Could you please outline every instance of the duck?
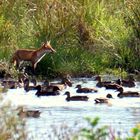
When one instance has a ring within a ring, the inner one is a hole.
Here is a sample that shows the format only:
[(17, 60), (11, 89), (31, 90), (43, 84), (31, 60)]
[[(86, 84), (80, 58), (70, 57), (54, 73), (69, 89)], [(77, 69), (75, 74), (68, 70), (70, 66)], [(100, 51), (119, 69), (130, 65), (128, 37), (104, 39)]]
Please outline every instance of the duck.
[(37, 85), (36, 88), (37, 91), (35, 95), (39, 97), (40, 96), (55, 96), (60, 95), (60, 93), (57, 87), (55, 88), (57, 89), (53, 88), (53, 91), (43, 90), (41, 89), (41, 85)]
[(18, 74), (18, 78), (19, 86), (20, 88), (24, 87), (24, 80), (28, 78), (28, 75), (25, 73), (22, 72)]
[(14, 79), (13, 79), (11, 74), (7, 73), (6, 74), (5, 72), (4, 77), (1, 82), (1, 86), (6, 87), (8, 89), (16, 89), (18, 86), (18, 82)]
[(123, 88), (122, 87), (121, 85), (111, 81), (106, 81), (102, 82), (101, 80), (101, 76), (98, 76), (94, 79), (98, 81), (99, 82), (95, 85), (98, 87), (105, 87), (107, 89), (113, 89), (118, 91)]
[(107, 84), (103, 86), (107, 89), (113, 89), (119, 91), (123, 89), (124, 88), (120, 85), (115, 83), (109, 83), (111, 84)]
[(72, 87), (72, 81), (71, 83), (70, 79), (63, 77), (65, 78), (62, 78), (61, 82), (57, 83), (52, 83), (47, 80), (46, 79), (42, 85), (42, 89), (52, 91), (54, 91), (54, 87), (56, 89), (57, 88), (59, 88), (57, 89), (61, 91), (64, 90), (67, 86)]
[(95, 101), (95, 104), (99, 104), (106, 103), (108, 104), (109, 102), (109, 98), (113, 98), (111, 94), (107, 94), (106, 97), (107, 98), (97, 98), (93, 101)]
[(32, 80), (31, 78), (31, 82), (35, 87), (37, 85), (37, 81), (34, 77)]
[(107, 94), (106, 97), (108, 98), (112, 98), (114, 97), (110, 94)]
[(80, 84), (76, 86), (77, 90), (75, 91), (78, 93), (87, 93), (96, 92), (99, 91), (95, 88), (88, 88), (86, 87), (82, 88), (82, 86)]
[(129, 88), (137, 86), (135, 84), (135, 79), (131, 76), (129, 76), (127, 80), (122, 79), (118, 79), (116, 83), (125, 87), (129, 87)]
[(103, 87), (108, 84), (111, 84), (113, 82), (109, 81), (102, 81), (101, 76), (100, 77), (99, 75), (95, 77), (95, 80), (98, 81), (96, 85), (98, 87)]
[(36, 83), (37, 83), (35, 79), (32, 80), (33, 85), (31, 86), (29, 86), (30, 81), (27, 77), (24, 81), (24, 90), (27, 92), (31, 90), (36, 90)]
[(88, 101), (89, 98), (86, 96), (70, 96), (70, 92), (68, 91), (66, 91), (64, 95), (67, 95), (66, 100), (67, 101)]
[(140, 93), (135, 91), (127, 91), (123, 92), (123, 90), (120, 90), (119, 94), (117, 95), (119, 98), (128, 97), (140, 97)]
[(23, 110), (23, 107), (19, 107), (21, 108), (18, 108), (18, 116), (22, 118), (31, 117), (36, 118), (40, 117), (41, 112), (38, 110)]
[(97, 98), (93, 101), (95, 101), (95, 104), (99, 104), (100, 102), (100, 104), (103, 103), (108, 103), (108, 99), (106, 98)]
[(18, 86), (18, 82), (17, 81), (13, 79), (8, 79), (10, 80), (4, 80), (1, 82), (2, 83), (0, 84), (8, 89), (16, 89)]
[(63, 89), (64, 88), (59, 88), (61, 87), (54, 84), (52, 84), (47, 80), (45, 80), (43, 84), (41, 86), (41, 90), (49, 92), (58, 91)]
[(12, 78), (11, 74), (6, 73), (3, 80), (2, 79), (1, 85), (7, 88), (8, 89), (15, 89), (19, 87), (19, 88), (23, 87), (23, 78), (24, 80), (26, 76), (27, 78), (27, 75), (22, 73), (19, 73), (18, 75), (18, 79), (16, 79)]

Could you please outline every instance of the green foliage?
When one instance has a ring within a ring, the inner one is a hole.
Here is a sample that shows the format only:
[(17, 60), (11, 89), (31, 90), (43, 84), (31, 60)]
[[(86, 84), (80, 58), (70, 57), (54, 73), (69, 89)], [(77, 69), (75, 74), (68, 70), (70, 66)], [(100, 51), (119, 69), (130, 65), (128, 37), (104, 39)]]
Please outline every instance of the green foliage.
[[(131, 129), (131, 134), (132, 132), (131, 136), (125, 136), (124, 138), (124, 135), (122, 139), (120, 135), (118, 139), (117, 135), (116, 137), (115, 134), (111, 132), (107, 126), (103, 126), (99, 127), (98, 125), (99, 123), (99, 119), (97, 116), (96, 118), (92, 119), (94, 118), (86, 118), (87, 122), (88, 122), (90, 127), (87, 127), (80, 130), (80, 133), (79, 133), (72, 139), (77, 140), (103, 140), (107, 139), (112, 140), (110, 139), (117, 140), (140, 140), (140, 124), (137, 124), (136, 127), (135, 127)], [(111, 135), (112, 137), (112, 138), (110, 137)]]
[(106, 126), (101, 127), (97, 127), (97, 126), (99, 122), (99, 118), (98, 117), (94, 119), (88, 118), (85, 119), (88, 121), (88, 122), (90, 126), (90, 128), (83, 128), (81, 131), (81, 132), (80, 136), (79, 135), (77, 139), (80, 137), (81, 135), (81, 137), (86, 139), (89, 140), (102, 140), (106, 139), (108, 135), (107, 128)]
[(4, 103), (2, 97), (0, 97), (1, 98), (0, 101), (1, 101), (0, 112), (0, 140), (25, 140), (27, 137), (27, 133), (25, 131), (25, 122), (17, 116), (17, 111), (11, 107), (11, 104), (6, 102), (7, 103)]
[(42, 42), (49, 40), (51, 40), (52, 47), (56, 49), (57, 53), (53, 55), (49, 54), (38, 64), (37, 70), (38, 74), (44, 74), (50, 76), (56, 76), (60, 74), (67, 73), (81, 73), (79, 72), (87, 73), (91, 72), (95, 73), (99, 73), (107, 69), (121, 68), (129, 72), (135, 69), (140, 69), (140, 65), (139, 61), (140, 57), (140, 30), (139, 26), (140, 18), (139, 4), (140, 4), (139, 0), (130, 0), (126, 1), (118, 0), (111, 1), (101, 0), (78, 0), (74, 1), (70, 0), (41, 0), (43, 1), (35, 0), (30, 1), (26, 0), (2, 0), (0, 4), (0, 40), (1, 38), (0, 47), (0, 59), (7, 58), (5, 59), (10, 60), (12, 54), (16, 49), (21, 48), (39, 48)]
[(136, 127), (132, 128), (131, 133), (132, 131), (132, 136), (125, 139), (128, 140), (140, 140), (140, 125), (138, 125), (140, 124), (136, 125)]
[(5, 59), (1, 59), (0, 62), (0, 73), (4, 73), (4, 75), (9, 75), (12, 76), (10, 77), (14, 79), (18, 79), (19, 72), (20, 73), (22, 73), (18, 71), (20, 70), (16, 70), (14, 66), (11, 66), (10, 68), (10, 62), (6, 61)]

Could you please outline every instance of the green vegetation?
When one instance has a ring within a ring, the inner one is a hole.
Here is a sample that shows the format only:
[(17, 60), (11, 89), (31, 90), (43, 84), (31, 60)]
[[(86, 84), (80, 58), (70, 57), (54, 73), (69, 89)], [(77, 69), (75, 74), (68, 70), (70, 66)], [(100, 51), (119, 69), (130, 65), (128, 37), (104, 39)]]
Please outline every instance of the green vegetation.
[(2, 97), (1, 95), (0, 97), (1, 104), (0, 107), (0, 125), (1, 123), (0, 128), (0, 140), (25, 140), (27, 137), (27, 133), (25, 129), (25, 123), (23, 119), (19, 118), (18, 114), (17, 116), (18, 110), (14, 109), (13, 108), (10, 103), (5, 102)]
[(60, 0), (12, 0), (1, 0), (0, 5), (0, 50), (0, 59), (5, 59), (9, 61), (13, 52), (19, 48), (36, 48), (40, 47), (41, 42), (45, 42), (47, 40), (51, 40), (52, 47), (56, 49), (57, 53), (53, 55), (50, 54), (45, 56), (42, 61), (38, 64), (37, 69), (38, 74), (42, 74), (50, 76), (57, 76), (60, 74), (65, 74), (69, 73), (72, 74), (91, 73), (101, 73), (111, 71), (108, 69), (115, 70), (121, 67), (121, 71), (132, 72), (136, 69), (140, 70), (140, 64), (139, 62), (140, 58), (140, 7), (139, 9), (140, 1), (138, 0), (116, 0), (112, 1), (108, 0)]
[(137, 127), (132, 128), (132, 136), (126, 139), (129, 140), (140, 140), (140, 124), (139, 124), (137, 125), (135, 126)]
[(88, 122), (90, 126), (90, 128), (86, 128), (82, 129), (78, 135), (73, 138), (75, 140), (106, 140), (104, 139), (113, 140), (139, 140), (140, 138), (140, 127), (139, 123), (138, 125), (135, 126), (137, 127), (132, 128), (131, 132), (131, 136), (116, 136), (115, 132), (111, 131), (112, 130), (107, 127), (108, 126), (103, 126), (99, 127), (98, 125), (99, 123), (99, 119), (98, 117), (94, 119), (88, 118), (85, 119), (88, 121)]
[(94, 119), (88, 118), (85, 119), (88, 121), (88, 122), (90, 126), (90, 128), (84, 128), (81, 130), (81, 134), (79, 136), (78, 135), (76, 139), (80, 139), (81, 136), (81, 140), (83, 138), (85, 138), (85, 140), (104, 140), (108, 137), (109, 139), (108, 135), (109, 137), (109, 132), (106, 131), (108, 131), (106, 126), (101, 127), (97, 128), (97, 124), (99, 123), (99, 119), (98, 117)]

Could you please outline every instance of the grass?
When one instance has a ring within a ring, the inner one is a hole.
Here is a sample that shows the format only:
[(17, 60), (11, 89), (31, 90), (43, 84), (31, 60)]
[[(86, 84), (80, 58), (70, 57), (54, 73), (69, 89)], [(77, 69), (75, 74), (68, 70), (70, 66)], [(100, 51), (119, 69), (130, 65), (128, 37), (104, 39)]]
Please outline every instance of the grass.
[(0, 45), (1, 50), (0, 55), (0, 59), (5, 59), (9, 61), (13, 53), (16, 49), (25, 48), (36, 48), (40, 47), (41, 42), (46, 42), (47, 40), (51, 40), (52, 47), (56, 49), (57, 53), (54, 55), (48, 55), (38, 64), (37, 71), (39, 75), (41, 74), (53, 77), (55, 77), (61, 74), (70, 73), (70, 74), (81, 73), (100, 73), (108, 71), (108, 69), (115, 69), (115, 70), (120, 68), (127, 72), (133, 72), (135, 69), (140, 70), (140, 65), (139, 61), (140, 57), (140, 34), (139, 25), (140, 13), (138, 5), (140, 4), (139, 0), (128, 1), (116, 0), (112, 2), (110, 1), (102, 0), (98, 1), (86, 0), (87, 1), (79, 0), (74, 1), (70, 0), (52, 0), (48, 1), (44, 0), (40, 1), (36, 0), (27, 1), (21, 0), (8, 0), (6, 1), (2, 0), (0, 7), (0, 36), (1, 40)]

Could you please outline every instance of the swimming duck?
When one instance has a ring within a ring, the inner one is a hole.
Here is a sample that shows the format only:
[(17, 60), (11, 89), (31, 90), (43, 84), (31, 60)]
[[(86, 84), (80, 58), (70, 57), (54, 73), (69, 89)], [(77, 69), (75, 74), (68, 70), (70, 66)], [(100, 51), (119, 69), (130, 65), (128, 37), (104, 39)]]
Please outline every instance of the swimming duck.
[(107, 94), (106, 97), (107, 98), (97, 98), (94, 100), (96, 104), (97, 104), (101, 103), (99, 104), (106, 103), (108, 104), (109, 102), (108, 98), (109, 100), (109, 98), (113, 98), (111, 94)]
[(98, 81), (96, 85), (98, 87), (103, 87), (108, 84), (111, 84), (113, 82), (109, 81), (102, 81), (101, 76), (97, 75), (99, 76), (96, 76), (95, 80)]
[(99, 82), (95, 85), (98, 87), (105, 87), (107, 89), (111, 89), (120, 90), (118, 89), (123, 87), (122, 86), (112, 81), (103, 81), (102, 83), (101, 78), (101, 76), (98, 76), (94, 79), (98, 81)]
[(121, 87), (122, 89), (122, 86), (118, 84), (111, 81), (106, 81), (102, 82), (101, 80), (101, 76), (98, 76), (94, 79), (98, 81), (99, 82), (95, 85), (98, 87), (105, 87), (107, 89), (111, 89), (118, 90), (118, 92)]
[(68, 91), (66, 91), (64, 95), (67, 95), (66, 100), (69, 101), (88, 101), (89, 98), (86, 96), (70, 96), (70, 92)]
[(3, 80), (1, 83), (1, 85), (9, 89), (14, 89), (18, 87), (18, 82), (17, 81), (13, 79), (8, 79), (10, 80)]
[(34, 77), (32, 80), (31, 78), (31, 82), (35, 87), (37, 85), (37, 81)]
[(50, 91), (54, 91), (54, 87), (55, 89), (58, 88), (58, 90), (64, 90), (67, 86), (71, 87), (72, 86), (72, 82), (67, 78), (62, 78), (62, 81), (59, 83), (51, 83), (47, 80), (45, 80), (43, 86), (42, 84), (42, 89), (49, 90)]
[(140, 93), (139, 92), (131, 91), (127, 91), (123, 92), (123, 90), (120, 90), (120, 92), (117, 96), (120, 98), (125, 97), (140, 97)]
[(99, 103), (101, 104), (102, 103), (108, 103), (108, 99), (106, 98), (97, 98), (94, 100), (96, 104), (100, 104)]
[(2, 79), (1, 85), (9, 89), (14, 89), (18, 87), (20, 88), (23, 87), (23, 83), (24, 85), (23, 81), (26, 77), (27, 79), (27, 74), (22, 73), (18, 73), (18, 79), (17, 80), (13, 78), (12, 78), (11, 74), (6, 73), (3, 80)]
[(40, 117), (41, 112), (38, 110), (23, 110), (23, 108), (18, 108), (19, 111), (18, 114), (21, 118), (32, 117), (36, 118)]
[(111, 84), (107, 84), (103, 86), (107, 89), (113, 89), (119, 91), (123, 89), (124, 88), (120, 85), (115, 83), (109, 83)]
[(84, 87), (83, 89), (81, 85), (77, 85), (76, 88), (77, 88), (76, 92), (79, 93), (86, 93), (97, 92), (98, 90), (94, 88), (90, 88)]
[(22, 72), (18, 74), (18, 80), (20, 89), (22, 87), (24, 87), (24, 80), (28, 78), (28, 75), (25, 73)]
[(57, 89), (53, 88), (53, 91), (43, 90), (41, 89), (41, 85), (37, 85), (36, 87), (37, 91), (35, 95), (39, 96), (37, 97), (42, 96), (55, 96), (60, 95), (60, 94), (57, 87), (55, 88)]
[(121, 85), (125, 87), (131, 87), (129, 88), (134, 87), (135, 87), (135, 80), (131, 75), (130, 77), (129, 75), (128, 80), (123, 80), (119, 79), (117, 80), (117, 84)]
[(24, 81), (24, 90), (27, 92), (31, 90), (36, 90), (36, 80), (35, 79), (31, 82), (33, 82), (33, 86), (29, 86), (30, 81), (29, 80), (27, 77)]
[(111, 94), (107, 94), (106, 97), (109, 98), (113, 98)]

